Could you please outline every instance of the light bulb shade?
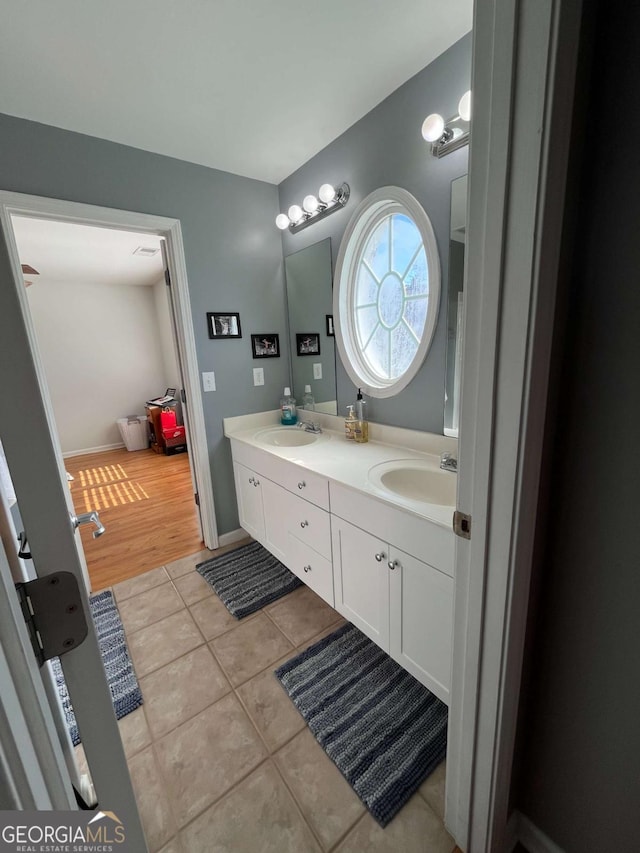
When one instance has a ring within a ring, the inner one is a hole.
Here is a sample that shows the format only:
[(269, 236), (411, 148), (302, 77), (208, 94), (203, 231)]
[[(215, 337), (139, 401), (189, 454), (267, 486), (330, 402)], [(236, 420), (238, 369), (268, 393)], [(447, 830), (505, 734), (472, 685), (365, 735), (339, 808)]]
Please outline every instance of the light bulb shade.
[(302, 206), (307, 213), (311, 214), (317, 211), (319, 204), (318, 199), (314, 195), (310, 194), (304, 197)]
[(304, 214), (302, 208), (298, 205), (292, 205), (288, 211), (288, 216), (292, 223), (297, 223), (303, 218)]
[(320, 199), (324, 204), (328, 204), (334, 200), (336, 195), (336, 192), (334, 188), (331, 184), (325, 183), (320, 187), (318, 195)]
[(284, 230), (288, 228), (290, 223), (289, 217), (285, 213), (280, 213), (276, 218), (275, 223), (279, 229)]
[(471, 117), (471, 91), (469, 90), (462, 96), (459, 102), (458, 107), (458, 111), (460, 118), (465, 121), (469, 122)]
[(441, 138), (444, 132), (445, 124), (443, 117), (438, 114), (430, 114), (424, 121), (422, 127), (422, 135), (425, 140), (429, 142), (435, 142)]

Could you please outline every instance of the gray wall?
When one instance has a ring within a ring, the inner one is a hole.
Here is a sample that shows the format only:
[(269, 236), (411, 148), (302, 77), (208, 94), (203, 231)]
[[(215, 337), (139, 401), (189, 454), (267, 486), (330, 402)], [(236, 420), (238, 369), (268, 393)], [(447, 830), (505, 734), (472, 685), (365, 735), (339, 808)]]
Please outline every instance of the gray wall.
[[(640, 419), (640, 288), (638, 283), (640, 203), (639, 112), (628, 107), (637, 103), (640, 66), (628, 58), (635, 55), (640, 27), (640, 5), (617, 0), (600, 3), (598, 17), (588, 20), (594, 31), (592, 78), (582, 78), (577, 91), (585, 95), (584, 164), (568, 207), (578, 212), (577, 230), (569, 255), (570, 273), (566, 296), (566, 328), (557, 335), (561, 354), (558, 416), (548, 429), (552, 463), (548, 486), (549, 517), (545, 551), (541, 553), (537, 612), (529, 617), (529, 641), (532, 647), (531, 676), (522, 694), (519, 769), (513, 803), (567, 853), (605, 853), (637, 850), (640, 842), (640, 680), (638, 671), (640, 595), (640, 551), (638, 535), (640, 460), (637, 425)], [(605, 106), (608, 115), (621, 117), (620, 131), (605, 145), (594, 117)], [(580, 139), (575, 139), (574, 158), (579, 156)]]
[[(201, 371), (215, 370), (218, 391), (202, 395), (220, 533), (237, 528), (238, 523), (229, 446), (222, 433), (222, 417), (276, 408), (283, 388), (289, 379), (289, 369), (281, 243), (273, 221), (278, 209), (277, 188), (271, 185), (121, 145), (0, 114), (0, 189), (178, 218), (182, 226), (199, 366)], [(243, 339), (211, 342), (207, 334), (206, 311), (240, 311)], [(251, 355), (250, 332), (266, 330), (279, 332), (283, 355), (278, 359), (254, 362)], [(252, 367), (259, 364), (265, 367), (265, 386), (253, 388)], [(10, 286), (8, 269), (0, 269), (3, 286)], [(99, 381), (96, 385), (96, 405), (100, 400)]]
[[(430, 113), (439, 112), (447, 118), (457, 113), (458, 100), (470, 86), (471, 34), (463, 38), (279, 185), (280, 209), (285, 212), (292, 203), (300, 204), (307, 193), (316, 193), (321, 183), (328, 182), (336, 186), (346, 180), (351, 190), (351, 197), (346, 208), (297, 234), (283, 232), (283, 250), (287, 255), (328, 236), (332, 239), (332, 253), (335, 261), (342, 236), (353, 210), (366, 195), (381, 186), (396, 185), (407, 189), (420, 201), (431, 219), (438, 243), (444, 284), (437, 328), (431, 350), (420, 372), (400, 395), (384, 400), (369, 399), (369, 415), (373, 421), (441, 433), (443, 428), (446, 328), (446, 287), (448, 264), (450, 207), (450, 182), (467, 172), (468, 147), (439, 160), (432, 157), (420, 133), (423, 119)], [(337, 367), (337, 381), (339, 413), (344, 415), (346, 405), (355, 401), (355, 390), (340, 362)]]

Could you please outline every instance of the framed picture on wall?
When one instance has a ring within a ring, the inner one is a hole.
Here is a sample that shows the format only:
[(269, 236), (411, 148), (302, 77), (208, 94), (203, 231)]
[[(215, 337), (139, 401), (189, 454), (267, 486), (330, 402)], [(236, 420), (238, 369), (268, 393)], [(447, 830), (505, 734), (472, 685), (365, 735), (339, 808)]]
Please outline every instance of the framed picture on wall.
[(334, 337), (335, 336), (333, 316), (328, 314), (326, 317), (326, 335), (330, 337)]
[(312, 333), (296, 333), (296, 351), (298, 356), (315, 355), (320, 354), (320, 337), (319, 333), (316, 332)]
[(239, 313), (235, 312), (207, 312), (207, 320), (209, 336), (212, 339), (221, 339), (242, 338)]
[(251, 335), (251, 340), (252, 354), (254, 359), (261, 358), (265, 358), (280, 357), (279, 339), (279, 335), (275, 333), (260, 333)]

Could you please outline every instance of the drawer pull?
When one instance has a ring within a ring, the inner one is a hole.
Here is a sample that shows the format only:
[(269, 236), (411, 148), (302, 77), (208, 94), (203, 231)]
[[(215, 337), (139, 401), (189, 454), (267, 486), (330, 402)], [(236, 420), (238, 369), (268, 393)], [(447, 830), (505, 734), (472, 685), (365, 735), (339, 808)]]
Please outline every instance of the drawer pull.
[(306, 482), (304, 481), (302, 481), (298, 483), (298, 487), (301, 491), (306, 485)]
[(389, 569), (394, 570), (395, 570), (395, 568), (399, 566), (399, 565), (398, 561), (394, 560), (389, 560), (388, 565)]
[(304, 528), (309, 526), (309, 522), (306, 520), (300, 523), (301, 528)]
[(380, 552), (375, 554), (375, 557), (376, 561), (381, 562), (385, 559), (386, 556), (384, 552)]
[(254, 480), (253, 486), (258, 487), (260, 485), (260, 481), (258, 480)]
[(312, 569), (311, 565), (308, 565), (303, 567), (304, 568), (304, 572), (307, 573), (312, 571)]
[(250, 477), (248, 481), (250, 484), (254, 484), (254, 482), (255, 482), (253, 477)]

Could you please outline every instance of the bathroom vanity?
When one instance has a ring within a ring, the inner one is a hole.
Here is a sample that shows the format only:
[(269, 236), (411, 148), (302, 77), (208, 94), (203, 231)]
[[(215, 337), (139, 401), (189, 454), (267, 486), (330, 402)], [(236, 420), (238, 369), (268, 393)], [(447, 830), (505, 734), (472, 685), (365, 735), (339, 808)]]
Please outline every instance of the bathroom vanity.
[(323, 430), (319, 435), (294, 427), (280, 427), (277, 411), (224, 420), (225, 433), (231, 442), (240, 523), (243, 529), (278, 558), (307, 585), (370, 638), (444, 702), (449, 701), (454, 573), (454, 542), (452, 524), (455, 501), (455, 473), (439, 470), (440, 453), (456, 451), (456, 439), (372, 424), (369, 444), (356, 444), (344, 438), (342, 418), (314, 413)]

